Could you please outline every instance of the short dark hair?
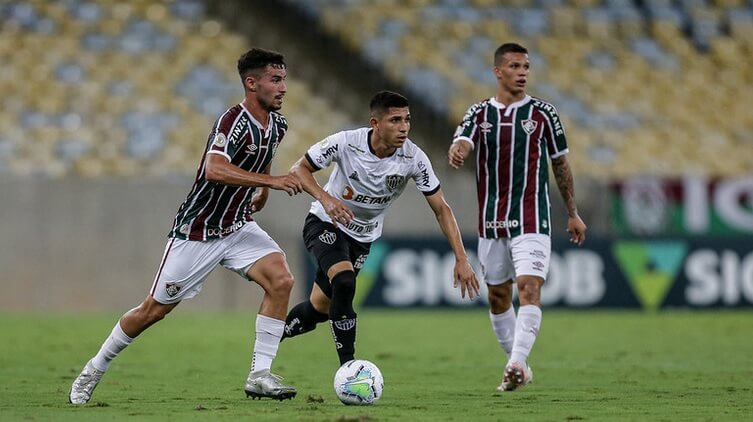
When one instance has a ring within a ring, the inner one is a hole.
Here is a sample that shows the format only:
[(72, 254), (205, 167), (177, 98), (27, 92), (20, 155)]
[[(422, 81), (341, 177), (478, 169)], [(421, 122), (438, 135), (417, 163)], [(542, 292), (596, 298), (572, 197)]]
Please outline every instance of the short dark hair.
[(504, 43), (498, 47), (494, 54), (494, 64), (498, 65), (505, 53), (521, 53), (528, 54), (528, 50), (524, 47), (519, 44), (515, 43)]
[(371, 100), (369, 106), (371, 113), (378, 116), (382, 115), (387, 112), (389, 108), (396, 107), (398, 108), (409, 107), (409, 103), (406, 97), (400, 94), (390, 91), (379, 91)]
[(253, 48), (240, 56), (237, 65), (238, 71), (242, 82), (250, 72), (258, 72), (263, 69), (268, 65), (279, 66), (277, 67), (285, 68), (286, 66), (283, 55), (277, 52), (258, 48)]

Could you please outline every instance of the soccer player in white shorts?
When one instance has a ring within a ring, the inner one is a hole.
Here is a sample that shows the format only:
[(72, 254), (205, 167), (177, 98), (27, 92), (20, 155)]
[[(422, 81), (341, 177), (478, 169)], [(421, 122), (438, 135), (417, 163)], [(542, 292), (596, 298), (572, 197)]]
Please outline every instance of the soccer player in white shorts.
[(272, 238), (255, 222), (248, 222), (239, 230), (224, 238), (203, 242), (175, 239), (168, 241), (159, 270), (150, 292), (151, 296), (158, 302), (164, 304), (176, 304), (183, 300), (195, 297), (201, 290), (204, 282), (208, 275), (218, 264), (237, 273), (242, 277), (248, 279), (249, 271), (255, 262), (275, 252), (284, 256), (284, 252)]
[[(457, 128), (448, 154), (449, 164), (455, 168), (461, 167), (474, 149), (479, 211), (479, 255), (485, 267), (485, 277), (489, 287), (490, 317), (494, 332), (508, 357), (499, 390), (509, 391), (530, 383), (532, 376), (527, 360), (538, 333), (541, 320), (540, 291), (548, 271), (551, 247), (549, 239), (552, 223), (548, 183), (549, 179), (549, 163), (568, 212), (567, 230), (573, 242), (581, 246), (585, 238), (586, 226), (578, 214), (573, 187), (573, 179), (567, 158), (568, 146), (562, 122), (553, 104), (526, 94), (530, 64), (527, 49), (516, 43), (506, 43), (499, 46), (494, 53), (493, 74), (497, 81), (497, 91), (494, 96), (472, 105)], [(517, 285), (520, 305), (517, 316), (512, 306), (512, 279)]]
[(237, 68), (244, 87), (245, 99), (219, 116), (209, 134), (193, 187), (177, 212), (158, 272), (149, 294), (140, 305), (125, 313), (116, 324), (96, 355), (89, 360), (71, 386), (68, 399), (72, 404), (85, 404), (90, 400), (93, 392), (114, 359), (142, 332), (163, 318), (182, 301), (198, 295), (208, 274), (219, 264), (260, 285), (266, 291), (256, 318), (256, 335), (251, 367), (245, 386), (246, 395), (255, 398), (267, 397), (281, 400), (295, 397), (296, 389), (281, 383), (281, 378), (270, 371), (283, 333), (289, 297), (293, 284), (293, 277), (280, 247), (253, 219), (252, 213), (260, 210), (266, 202), (269, 189), (282, 190), (292, 196), (303, 191), (300, 181), (292, 175), (270, 176), (272, 159), (288, 128), (286, 119), (279, 113), (286, 90), (286, 66), (282, 54), (253, 47), (239, 58)]

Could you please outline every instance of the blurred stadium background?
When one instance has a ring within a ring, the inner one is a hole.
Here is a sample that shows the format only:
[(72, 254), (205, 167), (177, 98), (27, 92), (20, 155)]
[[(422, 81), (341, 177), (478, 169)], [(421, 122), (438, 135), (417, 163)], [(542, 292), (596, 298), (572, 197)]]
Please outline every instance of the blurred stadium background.
[[(502, 42), (515, 41), (529, 47), (533, 73), (529, 93), (555, 103), (567, 129), (579, 207), (590, 230), (586, 248), (570, 249), (564, 238), (565, 214), (555, 187), (555, 256), (544, 296), (546, 306), (643, 308), (694, 307), (751, 307), (753, 298), (753, 0), (360, 0), (210, 1), (189, 0), (0, 1), (0, 263), (4, 293), (0, 298), (0, 311), (124, 311), (147, 295), (175, 212), (188, 191), (209, 129), (219, 112), (243, 99), (235, 67), (238, 56), (252, 45), (278, 50), (287, 56), (289, 91), (282, 110), (292, 126), (278, 153), (273, 173), (284, 172), (313, 143), (336, 131), (367, 124), (369, 97), (379, 89), (393, 89), (409, 95), (414, 121), (411, 138), (429, 152), (471, 251), (475, 250), (476, 205), (473, 170), (450, 171), (445, 157), (454, 129), (469, 105), (496, 93), (491, 65), (493, 50)], [(461, 305), (449, 287), (450, 272), (439, 229), (420, 195), (409, 189), (388, 213), (384, 240), (376, 247), (358, 287), (362, 306), (482, 306), (484, 300)], [(293, 304), (308, 291), (307, 258), (299, 233), (311, 199), (275, 193), (257, 220), (285, 248), (298, 283)], [(232, 273), (220, 269), (213, 274), (199, 297), (184, 305), (196, 309), (256, 309), (262, 289), (247, 286)]]

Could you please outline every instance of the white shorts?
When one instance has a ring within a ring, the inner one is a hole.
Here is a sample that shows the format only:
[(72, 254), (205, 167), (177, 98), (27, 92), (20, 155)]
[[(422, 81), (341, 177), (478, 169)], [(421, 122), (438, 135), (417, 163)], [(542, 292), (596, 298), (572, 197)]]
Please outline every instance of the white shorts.
[(171, 304), (196, 296), (201, 290), (204, 280), (218, 263), (246, 278), (248, 270), (253, 264), (265, 256), (274, 253), (284, 254), (278, 244), (255, 222), (249, 222), (237, 231), (224, 238), (205, 241), (193, 241), (171, 238), (168, 242), (150, 294), (158, 303)]
[(498, 285), (522, 275), (531, 275), (546, 279), (549, 267), (551, 252), (551, 240), (549, 236), (535, 233), (519, 235), (511, 239), (506, 238), (494, 239), (479, 238), (478, 247), (478, 256), (485, 282), (490, 285)]

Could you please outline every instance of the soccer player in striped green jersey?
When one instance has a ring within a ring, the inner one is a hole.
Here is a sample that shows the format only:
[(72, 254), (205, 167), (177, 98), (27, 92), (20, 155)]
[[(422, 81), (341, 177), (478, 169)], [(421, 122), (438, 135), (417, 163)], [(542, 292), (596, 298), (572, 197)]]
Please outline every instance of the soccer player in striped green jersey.
[[(573, 178), (566, 156), (568, 150), (564, 129), (554, 106), (542, 100), (526, 94), (529, 71), (528, 50), (518, 44), (505, 43), (495, 51), (493, 71), (498, 82), (498, 90), (495, 96), (471, 106), (456, 131), (448, 155), (450, 166), (460, 168), (471, 151), (475, 150), (479, 220), (478, 225), (479, 241), (478, 252), (484, 278), (489, 288), (490, 314), (493, 329), (508, 358), (499, 391), (510, 391), (530, 383), (533, 375), (527, 361), (541, 324), (540, 291), (548, 272), (551, 250), (551, 224), (548, 188), (548, 166), (551, 159), (554, 176), (568, 211), (567, 230), (573, 242), (581, 246), (585, 239), (586, 226), (578, 214), (573, 187)], [(512, 280), (517, 284), (520, 306), (516, 315), (512, 305)]]

